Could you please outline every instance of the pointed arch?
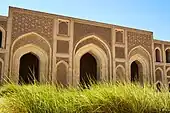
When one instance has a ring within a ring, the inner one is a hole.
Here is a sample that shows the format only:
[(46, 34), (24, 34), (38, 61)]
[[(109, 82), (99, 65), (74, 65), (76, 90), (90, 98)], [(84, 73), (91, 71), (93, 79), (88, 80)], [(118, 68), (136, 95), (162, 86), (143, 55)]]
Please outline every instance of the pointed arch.
[(0, 43), (0, 48), (5, 48), (5, 42), (6, 32), (0, 25), (0, 30), (1, 34), (0, 38), (1, 36)]
[(170, 63), (170, 47), (167, 47), (165, 50), (166, 62), (166, 63)]
[(159, 66), (155, 71), (155, 82), (159, 81), (161, 82), (165, 81), (163, 79), (163, 71)]
[(39, 73), (40, 77), (40, 82), (43, 82), (49, 79), (48, 74), (49, 76), (49, 67), (48, 56), (46, 52), (44, 50), (37, 46), (32, 44), (28, 44), (26, 45), (25, 45), (16, 50), (11, 59), (12, 59), (11, 72), (11, 76), (12, 80), (16, 83), (18, 83), (19, 78), (18, 74), (19, 76), (19, 74), (20, 58), (25, 54), (30, 53), (30, 52), (37, 56), (39, 60), (40, 66), (39, 72), (41, 73)]
[(91, 53), (89, 54), (93, 55), (97, 62), (97, 75), (101, 76), (99, 78), (99, 79), (105, 81), (103, 80), (108, 80), (108, 59), (105, 52), (102, 49), (97, 46), (93, 44), (88, 44), (82, 47), (75, 53), (74, 58), (74, 74), (72, 74), (76, 77), (74, 78), (73, 78), (75, 82), (72, 83), (77, 83), (75, 84), (79, 83), (80, 77), (79, 79), (80, 75), (80, 60), (83, 55), (87, 53)]
[(22, 56), (20, 59), (19, 74), (19, 79), (18, 83), (21, 84), (33, 84), (36, 82), (34, 81), (39, 82), (39, 77), (40, 79), (39, 72), (39, 57), (34, 53), (30, 52), (28, 53), (27, 53), (23, 55)]
[(152, 73), (151, 68), (152, 70), (151, 56), (149, 52), (143, 47), (142, 46), (139, 46), (135, 47), (130, 51), (128, 55), (129, 59), (129, 67), (128, 65), (129, 69), (129, 80), (131, 77), (131, 66), (132, 62), (136, 61), (140, 63), (137, 64), (142, 64), (138, 66), (140, 66), (140, 70), (139, 68), (141, 75), (140, 73), (141, 77), (140, 75), (142, 81), (144, 82), (148, 82), (151, 81), (152, 77)]
[(20, 36), (15, 40), (14, 41), (11, 46), (12, 50), (13, 48), (13, 47), (17, 41), (19, 41), (21, 38), (26, 37), (30, 35), (34, 35), (39, 37), (43, 39), (47, 44), (49, 47), (51, 52), (51, 47), (49, 42), (42, 36), (35, 32), (30, 32), (25, 34), (24, 34)]
[(63, 60), (59, 61), (56, 65), (56, 76), (54, 80), (56, 80), (53, 82), (58, 83), (64, 85), (68, 85), (68, 67), (69, 67), (67, 62), (66, 62)]
[[(111, 52), (109, 47), (108, 44), (107, 44), (100, 38), (94, 34), (87, 36), (82, 38), (81, 40), (77, 42), (75, 46), (73, 51), (73, 55), (77, 54), (76, 53), (76, 50), (79, 44), (84, 41), (88, 39), (89, 39), (93, 38), (97, 40), (103, 44), (107, 51), (109, 56), (108, 55), (109, 59), (108, 57), (109, 61), (109, 70), (110, 70), (108, 74), (112, 75), (112, 70), (111, 66), (112, 68), (111, 57)], [(101, 49), (101, 48), (100, 47), (100, 49)], [(103, 51), (103, 50), (102, 49), (102, 51)]]
[(166, 76), (169, 77), (170, 77), (170, 67), (166, 69)]
[(162, 52), (160, 48), (158, 47), (156, 47), (155, 50), (155, 61), (158, 62), (162, 62)]
[(142, 52), (142, 53), (146, 52), (144, 53), (148, 56), (149, 60), (151, 60), (151, 56), (149, 52), (143, 47), (140, 45), (138, 46), (137, 46), (130, 50), (128, 56), (132, 56), (131, 53), (132, 55), (133, 51), (138, 50)]
[(125, 72), (125, 68), (121, 65), (118, 65), (116, 68), (116, 81), (123, 82), (127, 81), (126, 80)]

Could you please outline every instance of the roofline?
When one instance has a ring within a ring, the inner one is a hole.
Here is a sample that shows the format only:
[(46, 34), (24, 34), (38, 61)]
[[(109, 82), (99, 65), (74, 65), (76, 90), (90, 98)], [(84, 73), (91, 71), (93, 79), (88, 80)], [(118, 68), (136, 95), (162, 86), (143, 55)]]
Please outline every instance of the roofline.
[(6, 19), (9, 17), (5, 16), (0, 15), (0, 20), (8, 20)]
[(53, 17), (57, 17), (57, 16), (65, 18), (72, 19), (79, 21), (84, 21), (92, 23), (102, 24), (102, 25), (110, 27), (119, 27), (128, 28), (129, 29), (142, 31), (147, 32), (153, 33), (153, 32), (148, 30), (140, 29), (129, 27), (117, 25), (108, 23), (101, 22), (92, 20), (82, 19), (69, 16), (60, 15), (52, 13), (43, 12), (41, 11), (33, 10), (22, 8), (11, 6), (8, 7), (11, 8), (19, 9), (27, 11), (32, 11), (36, 13), (40, 13), (53, 16)]
[(170, 44), (170, 41), (166, 40), (153, 39), (155, 43), (159, 43)]

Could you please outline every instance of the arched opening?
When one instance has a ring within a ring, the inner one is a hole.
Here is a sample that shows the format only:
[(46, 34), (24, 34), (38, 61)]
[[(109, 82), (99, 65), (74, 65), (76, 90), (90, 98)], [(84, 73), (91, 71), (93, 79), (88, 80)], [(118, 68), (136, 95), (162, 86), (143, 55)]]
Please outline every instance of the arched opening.
[(36, 56), (31, 53), (26, 53), (28, 54), (23, 55), (20, 60), (19, 76), (19, 83), (22, 84), (22, 83), (27, 84), (32, 84), (36, 81), (38, 82), (40, 81), (39, 78), (40, 80), (39, 75), (39, 60)]
[(118, 82), (124, 83), (126, 79), (125, 76), (124, 68), (119, 66), (118, 68), (117, 66), (116, 73), (116, 82), (117, 82), (120, 83)]
[(59, 62), (59, 64), (57, 66), (57, 73), (56, 78), (57, 82), (56, 80), (57, 84), (61, 85), (66, 86), (68, 85), (67, 78), (67, 68), (68, 68), (66, 64), (66, 62), (62, 61), (64, 62)]
[(116, 31), (116, 42), (123, 43), (123, 31)]
[(151, 72), (152, 67), (151, 56), (149, 52), (143, 47), (142, 46), (138, 46), (136, 47), (135, 47), (130, 51), (128, 57), (129, 55), (129, 79), (131, 79), (131, 72), (133, 73), (135, 73), (131, 71), (133, 70), (131, 67), (132, 62), (136, 61), (134, 62), (137, 64), (138, 68), (139, 79), (140, 85), (144, 86), (143, 85), (144, 82), (152, 83), (152, 70)]
[(0, 31), (0, 49), (2, 46), (2, 42), (3, 34), (1, 30)]
[(155, 51), (156, 62), (160, 62), (161, 60), (161, 56), (160, 58), (161, 53), (160, 55), (160, 51), (161, 50), (157, 49)]
[(157, 69), (156, 70), (155, 74), (156, 78), (155, 76), (156, 81), (156, 85), (157, 91), (161, 92), (159, 91), (161, 91), (163, 79), (162, 78), (163, 72), (161, 68), (159, 68)]
[(131, 82), (141, 82), (139, 83), (143, 84), (143, 71), (142, 64), (138, 61), (133, 61), (131, 64)]
[(68, 22), (60, 21), (59, 22), (59, 29), (58, 33), (62, 35), (68, 35)]
[(86, 85), (89, 86), (91, 82), (96, 82), (97, 80), (97, 64), (96, 59), (89, 53), (87, 53), (83, 55), (80, 60), (80, 84)]
[(170, 70), (168, 70), (167, 73), (167, 77), (170, 78)]
[(170, 63), (170, 49), (167, 49), (166, 52), (166, 63)]
[(156, 77), (154, 78), (156, 78), (156, 82), (159, 81), (163, 82), (162, 81), (162, 73), (163, 73), (161, 69), (158, 68), (155, 73)]

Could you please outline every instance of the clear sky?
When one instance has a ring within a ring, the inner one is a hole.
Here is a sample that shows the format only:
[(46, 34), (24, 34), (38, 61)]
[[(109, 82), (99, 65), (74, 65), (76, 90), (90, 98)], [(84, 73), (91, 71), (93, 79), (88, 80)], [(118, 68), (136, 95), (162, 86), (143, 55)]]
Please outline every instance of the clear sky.
[(8, 12), (8, 6), (13, 6), (18, 7), (35, 10), (51, 13), (80, 18), (85, 19), (97, 21), (107, 23), (120, 25), (140, 29), (149, 30), (154, 32), (154, 38), (162, 40), (166, 40), (170, 41), (170, 0), (2, 0), (0, 3), (0, 15), (4, 15), (7, 16)]

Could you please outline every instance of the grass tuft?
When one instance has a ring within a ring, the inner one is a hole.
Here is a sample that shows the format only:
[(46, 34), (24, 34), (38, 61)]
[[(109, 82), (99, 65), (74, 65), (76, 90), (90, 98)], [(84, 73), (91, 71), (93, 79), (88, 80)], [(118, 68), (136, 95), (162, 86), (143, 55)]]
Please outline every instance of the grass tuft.
[(0, 88), (0, 112), (7, 113), (59, 113), (57, 112), (64, 113), (78, 113), (76, 112), (83, 113), (102, 112), (113, 113), (153, 113), (166, 112), (170, 111), (170, 95), (168, 91), (157, 92), (154, 88), (148, 85), (144, 85), (142, 88), (140, 85), (128, 84), (121, 84), (103, 83), (94, 85), (93, 85), (86, 89), (69, 87), (65, 88), (53, 85), (46, 84), (42, 85), (38, 84), (32, 85), (24, 85), (20, 86), (20, 85), (9, 84), (4, 86)]

